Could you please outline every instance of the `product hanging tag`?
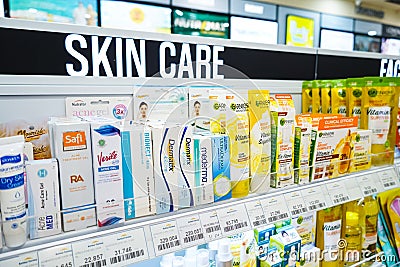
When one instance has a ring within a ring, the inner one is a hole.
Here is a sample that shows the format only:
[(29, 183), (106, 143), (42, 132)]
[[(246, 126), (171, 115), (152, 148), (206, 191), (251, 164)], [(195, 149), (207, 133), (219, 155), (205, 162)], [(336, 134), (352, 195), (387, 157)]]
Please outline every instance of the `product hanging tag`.
[(350, 197), (348, 193), (344, 184), (340, 182), (332, 182), (327, 184), (326, 185), (327, 189), (329, 193), (331, 199), (334, 206), (345, 203), (349, 201), (350, 201)]
[(293, 192), (292, 192), (284, 194), (284, 197), (286, 201), (288, 207), (292, 217), (297, 216), (301, 214), (306, 213), (308, 210), (306, 206), (305, 202), (302, 196), (300, 191), (295, 191)]
[(274, 196), (267, 199), (262, 200), (262, 206), (266, 215), (268, 223), (274, 223), (278, 221), (288, 219), (290, 218), (290, 214), (288, 208), (286, 204), (286, 201), (283, 195), (277, 195), (279, 196)]
[(106, 258), (104, 254), (105, 248), (104, 242), (102, 238), (95, 238), (73, 243), (72, 246), (74, 261), (74, 266), (106, 266), (107, 264)]
[(378, 188), (375, 182), (373, 175), (369, 174), (368, 174), (361, 176), (357, 177), (357, 179), (363, 195), (364, 197), (372, 195), (378, 193)]
[(181, 244), (182, 244), (182, 247), (190, 247), (198, 245), (205, 243), (205, 240), (203, 231), (199, 216), (197, 215), (193, 215), (191, 216), (185, 217), (177, 219), (177, 224), (179, 232)]
[(127, 265), (135, 263), (140, 261), (147, 260), (149, 256), (147, 245), (143, 228), (139, 228), (110, 235), (106, 236), (104, 239), (105, 246), (106, 248), (105, 252), (107, 261), (107, 266), (116, 266)]
[(39, 260), (39, 266), (44, 267), (52, 267), (56, 266), (63, 267), (73, 267), (74, 265), (72, 248), (71, 244), (67, 244), (59, 246), (50, 248), (42, 250), (38, 252)]
[(229, 236), (235, 234), (244, 232), (248, 230), (251, 230), (251, 226), (247, 215), (246, 208), (244, 204), (239, 204), (241, 205), (236, 205), (232, 207), (225, 208), (217, 210), (218, 217), (220, 221), (222, 227), (222, 231), (224, 236)]
[(267, 224), (267, 220), (264, 213), (261, 203), (258, 199), (258, 201), (256, 201), (245, 203), (247, 211), (248, 216), (252, 226), (252, 228), (256, 228)]
[(155, 225), (150, 226), (155, 251), (155, 255), (158, 256), (176, 251), (181, 250), (181, 245), (179, 237), (177, 224), (175, 220), (165, 222)]
[(390, 170), (385, 170), (378, 173), (381, 182), (383, 186), (384, 190), (387, 190), (395, 188), (398, 186), (398, 178), (397, 174), (394, 169), (388, 169)]
[(321, 210), (327, 207), (327, 203), (324, 195), (321, 186), (317, 186), (313, 187), (302, 190), (302, 194), (306, 205), (309, 211), (316, 211)]
[(200, 213), (199, 215), (203, 230), (203, 232), (205, 235), (205, 240), (208, 242), (221, 238), (222, 236), (221, 226), (219, 221), (218, 216), (216, 211), (212, 211), (208, 212)]

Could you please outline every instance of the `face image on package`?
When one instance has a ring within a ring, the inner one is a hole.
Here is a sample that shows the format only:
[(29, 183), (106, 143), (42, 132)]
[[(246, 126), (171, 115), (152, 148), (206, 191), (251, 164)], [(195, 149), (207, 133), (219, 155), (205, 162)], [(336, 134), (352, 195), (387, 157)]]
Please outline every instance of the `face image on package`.
[(47, 122), (48, 118), (44, 118), (33, 121), (18, 120), (2, 123), (0, 125), (0, 137), (8, 137), (18, 135), (23, 135), (25, 139), (25, 142), (30, 142), (33, 146), (34, 160), (43, 159), (47, 159), (52, 157), (51, 152), (50, 145), (49, 132)]
[(188, 88), (189, 96), (189, 119), (193, 121), (190, 123), (195, 126), (194, 131), (197, 132), (204, 132), (204, 131), (208, 132), (210, 129), (210, 111), (209, 113), (210, 106), (209, 91), (211, 88), (203, 86), (192, 86)]

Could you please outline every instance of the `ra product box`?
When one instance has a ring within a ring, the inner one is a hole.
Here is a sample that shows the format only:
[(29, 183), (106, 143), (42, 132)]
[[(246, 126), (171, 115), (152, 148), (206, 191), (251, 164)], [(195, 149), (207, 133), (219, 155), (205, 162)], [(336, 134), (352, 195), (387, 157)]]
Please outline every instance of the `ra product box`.
[(90, 226), (96, 225), (96, 214), (94, 204), (95, 200), (94, 195), (94, 188), (92, 162), (90, 125), (89, 122), (77, 121), (70, 121), (62, 119), (57, 120), (55, 119), (49, 122), (49, 126), (52, 130), (55, 156), (59, 164), (59, 173), (61, 202), (63, 225), (64, 232), (86, 228)]
[(209, 106), (210, 126), (210, 130), (212, 133), (223, 134), (226, 132), (226, 95), (228, 91), (225, 89), (214, 89), (214, 88), (209, 90)]
[(29, 220), (30, 238), (32, 239), (44, 237), (58, 234), (62, 232), (61, 226), (60, 203), (59, 193), (58, 170), (57, 159), (45, 159), (43, 160), (36, 160), (28, 161), (25, 163), (28, 185), (28, 208)]
[(214, 202), (230, 199), (232, 196), (231, 187), (230, 164), (230, 158), (229, 137), (224, 134), (211, 134), (212, 144), (212, 174), (213, 184), (214, 198)]
[(371, 168), (371, 146), (372, 130), (357, 130), (351, 134), (351, 163), (349, 168), (351, 172), (356, 172), (364, 170), (367, 170)]
[(210, 104), (209, 93), (210, 87), (198, 86), (192, 86), (188, 88), (189, 98), (189, 117), (191, 124), (195, 127), (193, 132), (202, 132), (206, 131), (206, 132), (210, 131), (210, 114), (209, 110), (210, 108)]
[(99, 227), (111, 225), (124, 222), (125, 215), (124, 210), (123, 182), (122, 175), (122, 160), (121, 135), (120, 126), (118, 121), (94, 117), (92, 118), (86, 118), (91, 124), (93, 164), (95, 191), (95, 196), (97, 207), (97, 223)]
[(292, 218), (292, 226), (295, 228), (302, 240), (302, 246), (309, 245), (315, 245), (316, 231), (316, 212), (309, 212), (311, 213), (307, 213)]
[(188, 90), (186, 86), (164, 87), (146, 86), (145, 85), (134, 88), (134, 110), (135, 120), (146, 121), (144, 120), (159, 121), (166, 121), (172, 123), (186, 123), (189, 117), (188, 110)]
[(271, 154), (271, 120), (269, 107), (270, 103), (268, 90), (248, 90), (249, 110), (250, 134), (250, 175), (251, 179), (250, 186), (250, 191), (256, 193), (264, 193), (268, 191), (270, 187)]
[(132, 101), (132, 97), (108, 97), (104, 98), (100, 97), (67, 97), (65, 101), (66, 101), (66, 117), (92, 117), (99, 116), (101, 117), (119, 120), (129, 120), (133, 119), (131, 105)]
[(126, 122), (121, 133), (122, 159), (123, 188), (124, 196), (124, 201), (125, 219), (127, 220), (139, 217), (155, 214), (154, 185), (152, 152), (152, 146), (151, 129), (143, 125)]
[(278, 188), (294, 184), (293, 160), (294, 140), (295, 110), (293, 99), (290, 94), (278, 94), (271, 98), (271, 156), (272, 160), (271, 169), (271, 187)]
[(295, 137), (294, 144), (294, 180), (296, 184), (304, 184), (309, 182), (310, 168), (309, 164), (310, 158), (311, 133), (312, 129), (311, 125), (312, 121), (311, 117), (308, 116), (296, 115)]
[(206, 204), (214, 202), (213, 180), (212, 169), (213, 154), (212, 151), (212, 140), (211, 136), (207, 135), (195, 135), (193, 139), (194, 143), (194, 155), (195, 177), (195, 205), (199, 205)]
[(351, 134), (357, 129), (358, 119), (357, 117), (340, 117), (342, 118), (330, 119), (321, 119), (319, 122), (319, 126), (316, 135), (314, 159), (314, 165), (312, 170), (311, 181), (319, 180), (329, 178), (334, 178), (344, 174), (348, 173), (351, 161), (350, 157), (351, 155)]
[(283, 266), (295, 267), (296, 263), (299, 259), (301, 251), (301, 239), (299, 235), (296, 230), (292, 227), (288, 227), (282, 230), (278, 233), (270, 238), (270, 243), (269, 247), (271, 248), (276, 247), (280, 255), (282, 255)]
[(178, 142), (180, 126), (175, 124), (152, 123), (151, 125), (153, 144), (153, 169), (155, 184), (156, 214), (159, 214), (176, 211), (179, 206), (179, 186), (178, 184), (179, 170), (177, 165), (178, 161)]

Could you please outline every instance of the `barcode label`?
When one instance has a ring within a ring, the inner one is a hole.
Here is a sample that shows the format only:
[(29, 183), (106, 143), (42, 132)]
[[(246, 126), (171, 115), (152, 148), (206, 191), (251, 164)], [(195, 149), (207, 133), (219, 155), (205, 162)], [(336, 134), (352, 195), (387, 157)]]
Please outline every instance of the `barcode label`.
[(221, 229), (220, 225), (214, 225), (216, 226), (211, 226), (206, 228), (205, 230), (207, 234), (215, 232), (222, 230)]
[(363, 191), (364, 195), (369, 195), (377, 193), (379, 191), (375, 188), (371, 188), (373, 189)]
[(286, 213), (282, 213), (284, 214), (281, 214), (274, 216), (269, 217), (268, 220), (269, 223), (275, 222), (286, 219), (290, 216)]
[(262, 225), (267, 224), (267, 220), (265, 218), (263, 219), (254, 221), (253, 223), (254, 227), (256, 227)]
[(319, 204), (314, 204), (309, 206), (309, 210), (312, 211), (322, 209), (326, 207), (326, 204), (324, 203), (317, 203)]
[(162, 251), (164, 250), (173, 248), (179, 246), (180, 244), (179, 240), (176, 240), (174, 241), (161, 244), (158, 245), (158, 251)]
[(385, 188), (394, 186), (396, 183), (394, 182), (390, 182), (388, 183), (384, 183), (384, 186)]
[(79, 266), (81, 267), (99, 267), (106, 266), (107, 264), (106, 260), (104, 259), (99, 261), (89, 263), (82, 265)]
[(238, 223), (224, 227), (224, 232), (228, 232), (236, 230), (247, 227), (248, 225), (248, 223), (246, 222), (242, 222)]
[(347, 196), (343, 196), (343, 197), (336, 198), (333, 200), (334, 204), (345, 203), (343, 202), (347, 202), (351, 199)]
[[(116, 256), (111, 258), (110, 261), (111, 264), (115, 264), (132, 259), (139, 257), (144, 256), (144, 253), (145, 254), (143, 249), (139, 250), (125, 254)], [(101, 266), (103, 266), (102, 264)]]
[(184, 238), (184, 243), (187, 243), (199, 240), (204, 238), (204, 237), (203, 233), (201, 233), (196, 235), (185, 237)]
[(300, 214), (303, 213), (307, 212), (307, 209), (305, 208), (300, 208), (302, 209), (292, 210), (291, 213), (294, 217), (295, 216)]

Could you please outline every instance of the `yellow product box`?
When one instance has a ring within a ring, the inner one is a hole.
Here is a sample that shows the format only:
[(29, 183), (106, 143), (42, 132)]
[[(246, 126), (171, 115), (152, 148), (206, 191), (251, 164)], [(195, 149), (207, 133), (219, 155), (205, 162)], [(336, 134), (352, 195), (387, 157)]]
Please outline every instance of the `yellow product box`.
[(362, 95), (361, 126), (362, 129), (368, 129), (372, 130), (372, 140), (371, 153), (376, 154), (372, 158), (372, 165), (378, 165), (393, 164), (394, 160), (394, 150), (396, 138), (397, 124), (397, 117), (399, 97), (399, 78), (391, 78), (369, 77), (365, 79), (365, 86)]
[(351, 157), (350, 172), (355, 172), (369, 169), (371, 166), (371, 146), (372, 130), (358, 130), (353, 132), (351, 136)]
[(322, 113), (322, 109), (321, 94), (321, 81), (317, 80), (315, 80), (314, 82), (313, 80), (312, 93), (312, 113), (316, 114), (317, 113)]
[(324, 114), (328, 114), (332, 113), (332, 102), (331, 93), (332, 85), (332, 81), (328, 80), (321, 80), (320, 83), (321, 103), (322, 109), (321, 107), (321, 112)]
[(314, 157), (314, 165), (312, 170), (311, 181), (337, 177), (349, 172), (351, 151), (351, 133), (357, 130), (358, 118), (356, 117), (340, 117), (342, 118), (328, 119), (322, 119), (319, 121), (319, 125), (316, 137)]
[(310, 153), (311, 141), (312, 123), (312, 119), (310, 116), (296, 115), (295, 137), (294, 140), (294, 180), (296, 184), (304, 184), (309, 182), (310, 166), (309, 167)]
[(358, 128), (360, 128), (361, 118), (361, 113), (362, 107), (361, 107), (363, 88), (365, 83), (363, 78), (350, 78), (346, 80), (347, 86), (347, 101), (348, 105), (347, 112), (347, 116), (355, 116), (359, 117), (358, 126)]
[(293, 99), (290, 94), (278, 94), (270, 98), (271, 102), (271, 158), (272, 162), (271, 167), (271, 187), (276, 188), (282, 187), (294, 184), (293, 160), (294, 140), (295, 110)]
[(302, 113), (312, 113), (312, 95), (313, 81), (303, 81), (302, 86)]
[(210, 130), (212, 133), (223, 134), (225, 133), (226, 123), (226, 94), (228, 91), (224, 89), (215, 89), (213, 88), (209, 90), (209, 103), (210, 109), (209, 107), (210, 125)]
[(249, 124), (248, 109), (249, 105), (247, 101), (247, 91), (245, 96), (237, 93), (226, 91), (226, 103), (227, 107), (226, 112), (226, 131), (230, 140), (230, 147), (231, 151), (230, 158), (230, 169), (232, 189), (232, 198), (238, 198), (247, 196), (249, 192), (249, 156), (250, 152), (249, 145)]
[(347, 109), (346, 84), (346, 80), (344, 79), (341, 79), (337, 80), (333, 80), (331, 81), (332, 85), (331, 94), (331, 98), (332, 114), (341, 114), (345, 116), (347, 115)]
[(270, 106), (269, 99), (269, 90), (248, 90), (250, 129), (250, 178), (251, 176), (250, 189), (251, 192), (262, 193), (267, 192), (270, 187), (269, 180), (270, 182), (271, 154), (271, 120), (269, 106)]

